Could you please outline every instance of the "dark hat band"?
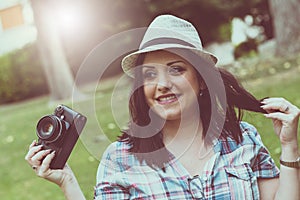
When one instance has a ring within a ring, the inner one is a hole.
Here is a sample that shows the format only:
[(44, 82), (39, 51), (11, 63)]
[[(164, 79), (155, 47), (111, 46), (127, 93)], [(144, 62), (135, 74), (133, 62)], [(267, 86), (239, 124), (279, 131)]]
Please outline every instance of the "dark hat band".
[(148, 47), (160, 44), (179, 44), (185, 46), (196, 48), (195, 46), (190, 43), (187, 42), (179, 39), (171, 38), (158, 38), (151, 40), (143, 44), (140, 48), (140, 49), (144, 49)]

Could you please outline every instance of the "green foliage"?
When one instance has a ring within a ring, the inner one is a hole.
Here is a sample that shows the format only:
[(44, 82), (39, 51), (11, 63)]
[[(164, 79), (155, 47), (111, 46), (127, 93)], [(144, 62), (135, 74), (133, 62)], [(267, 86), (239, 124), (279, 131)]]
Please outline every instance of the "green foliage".
[(255, 56), (258, 50), (257, 43), (255, 39), (249, 39), (246, 41), (241, 43), (235, 47), (234, 51), (234, 55), (235, 59), (237, 59), (241, 57), (251, 57), (253, 55)]
[(247, 80), (263, 78), (268, 76), (277, 74), (285, 72), (290, 70), (291, 69), (299, 68), (300, 64), (300, 54), (295, 54), (297, 55), (291, 55), (288, 57), (284, 58), (280, 57), (260, 58), (259, 56), (251, 57), (252, 58), (246, 57), (242, 57), (236, 62), (227, 66), (223, 66), (227, 69), (232, 73), (236, 75), (242, 81), (247, 81)]
[(231, 32), (232, 26), (231, 28), (231, 23), (223, 23), (222, 25), (221, 23), (217, 29), (217, 31), (213, 32), (214, 35), (212, 36), (216, 39), (213, 39), (217, 42), (221, 42), (219, 43), (223, 42), (230, 41), (231, 37)]
[[(116, 0), (101, 0), (103, 1), (93, 0), (88, 2), (89, 6), (87, 11), (83, 5), (81, 10), (82, 13), (78, 13), (87, 16), (91, 16), (91, 18), (87, 18), (81, 25), (82, 27), (84, 23), (84, 29), (91, 30), (102, 34), (98, 34), (99, 36), (105, 33), (109, 35), (125, 30), (138, 27), (143, 27), (147, 26), (155, 16), (162, 14), (172, 14), (190, 21), (194, 24), (201, 34), (204, 43), (208, 43), (219, 39), (219, 37), (216, 33), (217, 29), (224, 24), (228, 23), (233, 17), (243, 17), (255, 10), (256, 14), (261, 14), (261, 7), (263, 7), (263, 11), (268, 13), (266, 4), (268, 0), (208, 0), (204, 1), (194, 0)], [(104, 17), (105, 15), (105, 19), (100, 26), (95, 26), (94, 22)], [(67, 36), (64, 40), (71, 40)], [(81, 0), (76, 2), (86, 2)], [(85, 41), (87, 37), (83, 35)], [(78, 46), (82, 47), (82, 42)], [(87, 27), (85, 24), (91, 24)], [(79, 35), (84, 33), (75, 33)], [(103, 9), (99, 12), (99, 8)]]
[(42, 94), (46, 94), (48, 91), (45, 78), (41, 66), (41, 64), (38, 58), (38, 54), (35, 44), (26, 46), (22, 49), (18, 50), (0, 57), (0, 104), (8, 103), (26, 99), (37, 96)]
[(250, 10), (262, 3), (265, 3), (269, 0), (209, 0), (211, 1), (205, 1), (207, 5), (208, 4), (213, 8), (223, 13), (223, 15), (227, 16), (228, 17), (232, 16), (241, 17), (246, 16), (244, 15), (250, 13)]

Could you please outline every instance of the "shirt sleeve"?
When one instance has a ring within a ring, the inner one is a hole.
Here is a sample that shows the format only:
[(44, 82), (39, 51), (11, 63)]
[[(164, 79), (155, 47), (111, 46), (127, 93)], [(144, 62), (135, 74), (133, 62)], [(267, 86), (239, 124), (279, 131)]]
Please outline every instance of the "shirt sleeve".
[(253, 171), (257, 178), (272, 178), (279, 177), (279, 172), (280, 172), (271, 156), (268, 150), (264, 145), (258, 132), (255, 127), (251, 125), (244, 122), (243, 127), (244, 131), (248, 132), (248, 135), (250, 139), (254, 143), (253, 146), (253, 151), (254, 155), (252, 160), (251, 161), (251, 167)]
[(123, 170), (123, 167), (120, 160), (116, 157), (118, 151), (116, 146), (116, 142), (110, 145), (106, 150), (103, 155), (98, 168), (97, 175), (97, 181), (94, 192), (94, 198), (95, 200), (106, 199), (129, 199), (129, 193), (126, 187), (122, 186), (122, 181), (119, 177)]

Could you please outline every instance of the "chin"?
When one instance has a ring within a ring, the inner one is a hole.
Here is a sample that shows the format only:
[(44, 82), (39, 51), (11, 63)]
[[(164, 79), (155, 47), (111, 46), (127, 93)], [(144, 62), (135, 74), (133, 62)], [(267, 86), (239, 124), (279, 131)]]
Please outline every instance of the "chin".
[(176, 120), (180, 119), (181, 117), (181, 113), (162, 113), (164, 114), (159, 114), (159, 116), (163, 119), (167, 121)]
[(180, 108), (167, 108), (167, 109), (162, 107), (159, 105), (157, 106), (153, 106), (152, 109), (156, 115), (163, 119), (164, 120), (168, 121), (171, 120), (177, 120), (181, 118), (181, 112)]

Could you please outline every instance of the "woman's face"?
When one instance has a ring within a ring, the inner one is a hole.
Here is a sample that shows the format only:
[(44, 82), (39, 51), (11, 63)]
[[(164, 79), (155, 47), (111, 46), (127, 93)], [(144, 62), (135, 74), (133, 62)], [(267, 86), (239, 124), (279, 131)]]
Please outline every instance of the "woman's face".
[(200, 92), (200, 88), (195, 69), (183, 58), (177, 55), (167, 51), (155, 51), (155, 52), (146, 53), (142, 69), (145, 96), (147, 103), (155, 113), (165, 120), (174, 120), (181, 119), (182, 116), (188, 116), (193, 113), (197, 112), (198, 104), (197, 98)]

